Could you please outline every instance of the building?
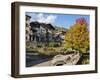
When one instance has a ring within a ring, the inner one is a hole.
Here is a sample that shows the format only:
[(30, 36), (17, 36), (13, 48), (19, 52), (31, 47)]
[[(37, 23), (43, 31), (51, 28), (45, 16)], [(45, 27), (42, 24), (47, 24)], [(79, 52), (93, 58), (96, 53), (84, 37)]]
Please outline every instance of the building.
[(26, 34), (26, 41), (30, 41), (30, 36), (32, 32), (31, 33), (30, 27), (31, 29), (30, 22), (31, 17), (27, 15), (26, 16), (26, 28), (25, 26)]
[(36, 42), (51, 42), (49, 41), (62, 42), (63, 41), (66, 33), (66, 29), (61, 28), (57, 28), (57, 29), (52, 25), (51, 24), (41, 23), (36, 21), (32, 22), (30, 22), (31, 17), (27, 15), (26, 16), (26, 42), (30, 41), (29, 42), (31, 41)]
[(31, 36), (32, 40), (32, 41), (37, 42), (42, 42), (51, 41), (53, 38), (53, 30), (55, 30), (55, 28), (50, 24), (41, 23), (37, 22), (31, 22), (30, 24), (33, 35)]

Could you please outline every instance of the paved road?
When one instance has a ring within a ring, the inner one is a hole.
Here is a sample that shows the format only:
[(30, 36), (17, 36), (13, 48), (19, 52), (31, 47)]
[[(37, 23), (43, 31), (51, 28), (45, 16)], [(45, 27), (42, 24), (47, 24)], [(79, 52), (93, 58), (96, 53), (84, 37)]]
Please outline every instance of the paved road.
[(33, 66), (38, 66), (36, 67), (43, 66), (53, 66), (51, 64), (51, 60), (45, 62), (43, 62), (39, 64)]
[(26, 57), (26, 67), (39, 66), (52, 66), (50, 65), (51, 63), (52, 57), (42, 56), (31, 54), (27, 54)]

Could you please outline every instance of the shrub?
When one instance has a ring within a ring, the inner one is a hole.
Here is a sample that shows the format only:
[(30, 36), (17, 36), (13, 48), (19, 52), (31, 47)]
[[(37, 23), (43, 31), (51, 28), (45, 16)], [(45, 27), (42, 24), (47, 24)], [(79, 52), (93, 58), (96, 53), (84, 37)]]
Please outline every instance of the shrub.
[(82, 64), (89, 64), (89, 55), (84, 55), (86, 54), (83, 55)]
[(41, 44), (37, 44), (37, 47), (41, 48), (43, 46)]
[(31, 47), (33, 46), (27, 46), (26, 48), (26, 52), (38, 52), (38, 49), (36, 48)]
[(54, 48), (50, 47), (46, 47), (40, 50), (38, 50), (38, 53), (41, 55), (51, 56), (56, 55), (56, 52)]
[(59, 47), (59, 43), (52, 41), (53, 42), (49, 42), (49, 47)]
[(85, 58), (82, 62), (82, 64), (89, 64), (89, 59), (87, 58), (86, 60)]

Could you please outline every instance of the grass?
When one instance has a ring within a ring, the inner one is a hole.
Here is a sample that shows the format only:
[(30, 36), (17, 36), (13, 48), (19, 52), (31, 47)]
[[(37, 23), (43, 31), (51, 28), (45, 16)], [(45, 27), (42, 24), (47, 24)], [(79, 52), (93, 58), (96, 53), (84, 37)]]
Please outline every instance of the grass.
[(31, 47), (27, 47), (26, 50), (26, 52), (32, 52), (32, 53), (36, 52), (41, 55), (56, 55), (64, 52), (63, 49), (65, 47), (37, 47), (35, 48)]
[[(38, 43), (36, 44), (32, 42), (28, 43), (26, 43), (26, 52), (29, 52), (36, 53), (36, 52), (41, 55), (56, 55), (63, 52), (64, 51), (64, 47), (58, 43), (53, 41), (52, 41), (47, 44), (49, 45), (45, 45), (45, 42), (44, 44), (42, 43)], [(34, 45), (33, 46), (33, 44), (34, 44)]]

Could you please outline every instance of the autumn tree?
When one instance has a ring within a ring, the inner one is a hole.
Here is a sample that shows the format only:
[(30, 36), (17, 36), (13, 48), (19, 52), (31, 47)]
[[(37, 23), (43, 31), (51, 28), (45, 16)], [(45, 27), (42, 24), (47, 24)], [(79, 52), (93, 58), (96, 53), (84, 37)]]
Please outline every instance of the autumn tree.
[(79, 18), (81, 19), (77, 19), (75, 24), (71, 27), (70, 28), (67, 32), (65, 36), (65, 40), (66, 44), (65, 43), (65, 48), (70, 48), (78, 50), (83, 53), (86, 53), (89, 49), (89, 34), (88, 25), (85, 19), (83, 18)]

